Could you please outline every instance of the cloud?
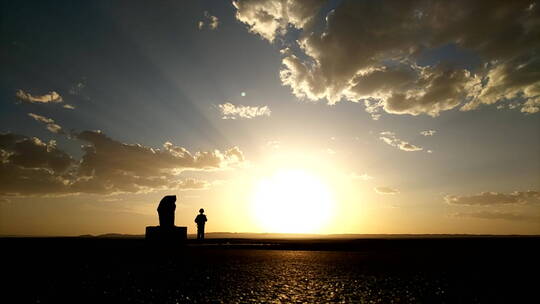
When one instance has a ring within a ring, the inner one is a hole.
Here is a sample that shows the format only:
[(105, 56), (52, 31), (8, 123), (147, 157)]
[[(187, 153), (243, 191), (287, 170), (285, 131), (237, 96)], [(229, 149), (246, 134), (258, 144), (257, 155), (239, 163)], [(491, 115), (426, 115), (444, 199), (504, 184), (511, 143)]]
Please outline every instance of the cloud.
[(421, 131), (420, 134), (424, 136), (432, 136), (437, 132), (434, 130), (424, 130), (426, 131)]
[(9, 164), (28, 169), (44, 169), (56, 173), (64, 172), (73, 162), (72, 158), (66, 153), (58, 149), (54, 140), (47, 143), (42, 141), (38, 138), (34, 137), (27, 137), (8, 133), (4, 134), (0, 133), (0, 149), (2, 157), (1, 159), (3, 164)]
[(74, 95), (80, 95), (82, 91), (86, 88), (86, 83), (84, 82), (78, 82), (69, 89), (69, 94)]
[(60, 134), (64, 134), (62, 127), (57, 124), (56, 124), (54, 120), (37, 114), (31, 113), (27, 114), (35, 120), (44, 123), (49, 131), (53, 133)]
[(45, 124), (54, 123), (54, 120), (49, 118), (47, 118), (43, 116), (32, 113), (28, 113), (29, 116), (33, 118), (37, 121), (39, 121), (45, 123)]
[(395, 135), (395, 133), (389, 131), (385, 131), (380, 133), (380, 137), (379, 138), (386, 143), (392, 146), (396, 147), (401, 150), (410, 152), (413, 151), (419, 151), (423, 150), (423, 148), (409, 143), (400, 139), (398, 139)]
[(271, 109), (267, 106), (254, 106), (234, 105), (228, 102), (223, 104), (218, 105), (222, 115), (222, 119), (231, 119), (242, 118), (251, 119), (256, 117), (265, 116), (271, 116)]
[(25, 102), (34, 103), (59, 103), (63, 102), (63, 99), (57, 92), (53, 91), (43, 95), (33, 95), (24, 91), (20, 89), (16, 92), (16, 97), (20, 100)]
[(208, 182), (200, 180), (194, 179), (184, 179), (186, 180), (179, 181), (176, 186), (176, 189), (181, 190), (195, 190), (204, 189), (208, 188), (210, 184)]
[(187, 170), (212, 170), (229, 168), (244, 161), (243, 153), (237, 146), (225, 151), (214, 150), (191, 153), (185, 148), (166, 142), (161, 150), (136, 144), (126, 144), (110, 138), (98, 131), (84, 131), (71, 136), (88, 144), (83, 148), (83, 155), (80, 161), (75, 161), (71, 156), (57, 148), (55, 142), (44, 143), (39, 139), (9, 133), (0, 135), (0, 196), (62, 195), (84, 193), (108, 194), (149, 192), (159, 190), (173, 190), (204, 189), (209, 186), (208, 182), (192, 179), (179, 179), (178, 175)]
[[(236, 8), (236, 18), (248, 26), (248, 30), (271, 42), (296, 37), (283, 43), (281, 80), (297, 97), (313, 100), (325, 100), (332, 105), (344, 99), (355, 102), (363, 101), (374, 119), (378, 119), (381, 112), (416, 115), (423, 114), (438, 116), (441, 112), (458, 108), (466, 112), (484, 104), (492, 104), (518, 98), (523, 100), (521, 111), (528, 114), (539, 112), (540, 84), (538, 73), (540, 69), (540, 9), (529, 0), (517, 1), (415, 0), (411, 1), (341, 1), (323, 17), (322, 1), (238, 0), (233, 3)], [(440, 49), (456, 49), (453, 56), (442, 56)], [(433, 62), (426, 63), (424, 59), (438, 53)], [(468, 65), (462, 64), (468, 60), (476, 63)]]
[(448, 195), (444, 196), (444, 200), (449, 204), (457, 205), (480, 206), (500, 205), (509, 204), (527, 204), (540, 203), (540, 192), (536, 191), (516, 191), (509, 193), (487, 192), (482, 192), (478, 194), (461, 196), (457, 195)]
[(284, 35), (289, 25), (298, 28), (303, 28), (311, 21), (325, 1), (323, 0), (306, 0), (300, 1), (284, 0), (286, 1), (278, 0), (263, 1), (259, 0), (240, 0), (232, 2), (237, 10), (236, 15), (237, 20), (247, 24), (250, 32), (257, 34), (271, 42), (275, 39), (277, 35)]
[(208, 29), (213, 30), (217, 29), (219, 25), (219, 19), (215, 16), (209, 14), (208, 11), (205, 11), (204, 14), (204, 20), (200, 20), (198, 23), (198, 29), (201, 30), (206, 26)]
[(72, 110), (76, 108), (74, 106), (69, 104), (65, 104), (64, 106), (63, 104), (63, 108), (70, 109)]
[(374, 178), (366, 173), (360, 174), (355, 173), (351, 173), (350, 176), (353, 179), (358, 179), (364, 181), (372, 180)]
[(37, 194), (60, 193), (64, 192), (68, 181), (66, 177), (68, 169), (74, 164), (74, 160), (66, 153), (57, 148), (54, 140), (46, 143), (35, 137), (27, 137), (9, 133), (5, 134), (0, 133), (0, 195), (9, 195), (23, 193), (31, 195)]
[(537, 98), (531, 98), (522, 104), (521, 112), (525, 113), (530, 114), (538, 113), (540, 110), (540, 97), (535, 97)]
[(480, 212), (465, 212), (461, 213), (461, 212), (453, 214), (454, 217), (463, 218), (473, 218), (489, 220), (498, 220), (517, 221), (540, 222), (540, 215), (528, 214), (515, 213), (507, 212), (496, 212), (482, 211)]
[(374, 189), (378, 194), (389, 195), (393, 195), (398, 193), (400, 192), (396, 189), (388, 187), (375, 187)]
[(271, 140), (266, 143), (266, 145), (274, 149), (279, 149), (281, 144), (280, 141), (275, 140)]

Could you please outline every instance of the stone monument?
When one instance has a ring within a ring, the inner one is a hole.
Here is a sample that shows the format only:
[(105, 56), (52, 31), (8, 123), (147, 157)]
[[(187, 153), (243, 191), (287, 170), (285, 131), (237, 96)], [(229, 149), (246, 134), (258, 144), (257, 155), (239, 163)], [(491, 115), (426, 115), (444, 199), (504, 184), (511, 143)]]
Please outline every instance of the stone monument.
[(162, 198), (157, 209), (159, 220), (159, 226), (150, 226), (146, 227), (145, 239), (151, 241), (158, 241), (170, 244), (175, 244), (183, 242), (187, 239), (187, 227), (175, 226), (174, 221), (175, 221), (176, 197), (175, 195), (169, 195)]

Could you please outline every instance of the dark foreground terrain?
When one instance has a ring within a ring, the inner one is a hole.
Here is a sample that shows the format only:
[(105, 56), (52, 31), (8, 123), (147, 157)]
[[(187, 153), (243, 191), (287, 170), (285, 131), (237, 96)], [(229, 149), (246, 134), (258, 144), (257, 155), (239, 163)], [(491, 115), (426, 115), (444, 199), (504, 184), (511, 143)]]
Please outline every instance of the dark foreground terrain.
[(320, 303), (336, 302), (351, 303), (540, 303), (540, 257), (538, 237), (485, 237), (429, 238), (415, 238), (336, 240), (214, 239), (202, 244), (191, 240), (185, 246), (169, 247), (151, 245), (140, 239), (62, 238), (0, 238), (3, 283), (0, 303), (265, 303), (269, 302)]

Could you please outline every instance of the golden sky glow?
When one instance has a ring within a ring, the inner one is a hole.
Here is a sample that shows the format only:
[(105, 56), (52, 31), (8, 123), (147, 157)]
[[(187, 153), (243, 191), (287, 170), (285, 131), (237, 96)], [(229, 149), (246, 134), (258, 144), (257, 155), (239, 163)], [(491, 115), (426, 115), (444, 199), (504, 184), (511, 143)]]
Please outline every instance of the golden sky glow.
[(333, 210), (336, 203), (327, 185), (309, 173), (304, 171), (291, 169), (280, 169), (270, 176), (259, 181), (253, 191), (252, 206), (253, 212), (260, 230), (269, 232), (290, 233), (320, 233), (326, 231), (325, 227), (333, 216)]
[(0, 234), (31, 235), (69, 235), (114, 233), (143, 234), (145, 226), (158, 224), (156, 206), (164, 195), (177, 194), (176, 224), (195, 232), (194, 218), (201, 207), (207, 211), (207, 232), (412, 233), (540, 234), (540, 49), (540, 7), (532, 1), (361, 1), (296, 1), (264, 0), (143, 2), (132, 6), (121, 2), (77, 1), (66, 7), (53, 2), (24, 0), (4, 3), (3, 17), (0, 98)]

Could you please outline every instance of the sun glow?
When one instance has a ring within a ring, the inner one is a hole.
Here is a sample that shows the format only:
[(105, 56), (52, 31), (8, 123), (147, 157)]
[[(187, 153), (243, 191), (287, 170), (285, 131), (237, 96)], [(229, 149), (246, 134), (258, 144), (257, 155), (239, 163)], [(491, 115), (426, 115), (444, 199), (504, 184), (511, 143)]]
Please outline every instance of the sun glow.
[(253, 212), (258, 224), (266, 232), (289, 233), (320, 233), (331, 217), (333, 212), (334, 202), (331, 193), (325, 184), (314, 176), (304, 171), (296, 170), (282, 170), (269, 177), (261, 180), (257, 185), (254, 192), (252, 200)]

